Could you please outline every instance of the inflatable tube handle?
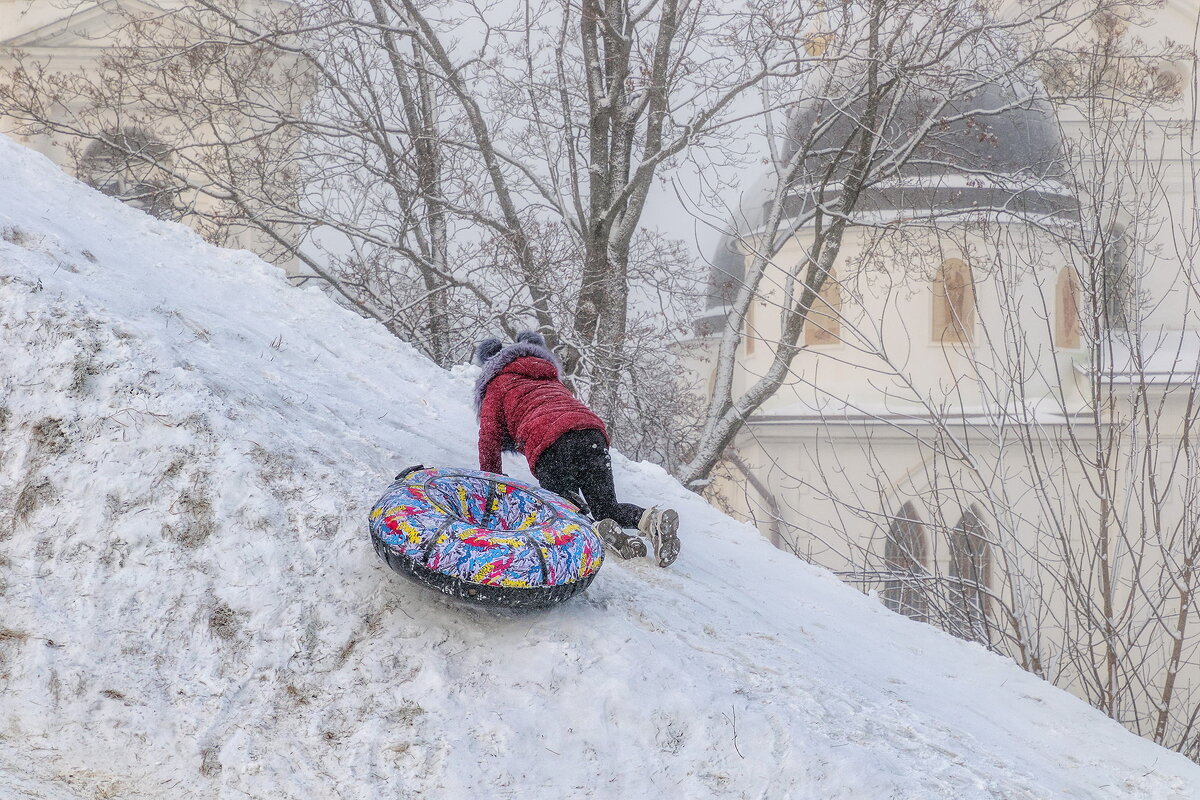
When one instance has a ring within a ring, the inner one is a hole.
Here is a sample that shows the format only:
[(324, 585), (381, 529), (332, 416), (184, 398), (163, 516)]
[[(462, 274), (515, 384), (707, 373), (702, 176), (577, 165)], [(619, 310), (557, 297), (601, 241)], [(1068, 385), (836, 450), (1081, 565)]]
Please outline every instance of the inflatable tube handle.
[(394, 477), (394, 481), (398, 481), (402, 480), (414, 472), (425, 469), (425, 465), (417, 465), (405, 469)]

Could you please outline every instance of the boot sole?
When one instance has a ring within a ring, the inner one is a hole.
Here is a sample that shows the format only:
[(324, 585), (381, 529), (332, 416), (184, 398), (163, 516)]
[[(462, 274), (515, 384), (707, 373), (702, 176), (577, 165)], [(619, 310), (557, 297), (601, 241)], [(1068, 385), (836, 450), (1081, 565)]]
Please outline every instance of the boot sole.
[(605, 519), (595, 524), (594, 529), (604, 542), (607, 549), (615, 553), (619, 557), (625, 560), (647, 556), (647, 549), (645, 544), (641, 539), (625, 534), (613, 520)]
[(678, 557), (681, 547), (677, 532), (679, 519), (677, 512), (672, 509), (663, 511), (653, 531), (652, 538), (654, 546), (655, 558), (659, 567), (669, 567)]

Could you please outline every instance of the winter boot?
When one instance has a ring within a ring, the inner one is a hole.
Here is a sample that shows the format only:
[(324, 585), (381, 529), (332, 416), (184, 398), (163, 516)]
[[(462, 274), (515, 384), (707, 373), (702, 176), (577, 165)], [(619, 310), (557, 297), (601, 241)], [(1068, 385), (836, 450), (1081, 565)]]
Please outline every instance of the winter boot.
[(677, 534), (678, 526), (678, 513), (672, 509), (663, 509), (654, 507), (644, 510), (637, 529), (652, 542), (656, 562), (661, 567), (668, 567), (677, 557), (680, 550), (680, 542)]
[(603, 519), (594, 524), (593, 528), (601, 537), (607, 547), (617, 554), (621, 559), (628, 559), (647, 556), (646, 544), (638, 537), (627, 535), (613, 519)]

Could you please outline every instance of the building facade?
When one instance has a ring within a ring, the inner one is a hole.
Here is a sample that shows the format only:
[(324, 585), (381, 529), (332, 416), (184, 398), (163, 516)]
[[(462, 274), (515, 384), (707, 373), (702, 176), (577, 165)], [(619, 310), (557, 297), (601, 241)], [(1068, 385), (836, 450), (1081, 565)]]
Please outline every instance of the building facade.
[[(295, 259), (280, 256), (279, 243), (246, 225), (222, 224), (221, 191), (199, 191), (198, 186), (212, 187), (213, 177), (187, 167), (188, 159), (198, 157), (180, 148), (179, 128), (190, 122), (171, 119), (161, 102), (139, 108), (137, 101), (113, 101), (110, 111), (97, 111), (97, 94), (56, 97), (48, 114), (58, 125), (57, 131), (0, 113), (0, 133), (46, 156), (83, 182), (156, 216), (186, 223), (220, 245), (252, 250), (293, 272)], [(128, 46), (134, 27), (143, 41), (147, 30), (158, 29), (164, 37), (181, 35), (187, 24), (157, 24), (189, 5), (179, 0), (0, 0), (0, 81), (11, 80), (15, 69), (41, 73), (42, 78), (112, 74), (105, 62), (119, 46)], [(246, 0), (241, 7), (248, 15), (287, 7), (281, 0)], [(206, 143), (202, 132), (191, 135), (192, 145)], [(231, 167), (227, 183), (236, 183), (236, 167)]]
[[(1016, 103), (1012, 86), (991, 85), (958, 100), (959, 108), (978, 108), (980, 121), (945, 130), (935, 151), (915, 153), (909, 168), (863, 193), (808, 317), (783, 386), (747, 419), (711, 490), (715, 497), (756, 524), (778, 546), (830, 569), (895, 611), (988, 646), (1092, 702), (1135, 730), (1195, 757), (1200, 754), (1194, 716), (1200, 705), (1200, 618), (1192, 564), (1200, 549), (1196, 406), (1200, 367), (1195, 210), (1197, 167), (1189, 143), (1196, 130), (1193, 65), (1185, 58), (1162, 59), (1146, 72), (1163, 90), (1132, 113), (1109, 102), (1110, 113), (1045, 99)], [(714, 255), (706, 309), (685, 352), (700, 385), (715, 386), (717, 349), (751, 255), (768, 251), (778, 268), (760, 283), (742, 322), (733, 380), (735, 397), (771, 369), (786, 316), (780, 310), (825, 223), (805, 209), (835, 204), (843, 183), (834, 164), (822, 185), (797, 186), (784, 213), (799, 221), (773, 242), (761, 238), (772, 177), (747, 192), (736, 228)], [(815, 158), (830, 158), (862, 119), (853, 103), (801, 102), (778, 149), (780, 163), (794, 155), (788, 142), (805, 139)], [(1168, 2), (1154, 17), (1093, 32), (1115, 43), (1195, 30), (1200, 7)], [(916, 126), (932, 101), (916, 93), (890, 112), (896, 130)]]

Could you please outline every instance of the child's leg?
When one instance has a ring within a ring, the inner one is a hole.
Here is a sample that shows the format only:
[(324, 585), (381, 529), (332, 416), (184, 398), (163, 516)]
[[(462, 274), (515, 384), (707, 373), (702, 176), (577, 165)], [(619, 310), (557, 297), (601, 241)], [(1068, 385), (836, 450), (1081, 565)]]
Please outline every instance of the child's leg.
[(672, 509), (654, 508), (647, 510), (635, 505), (616, 502), (611, 467), (611, 460), (603, 441), (603, 437), (597, 432), (598, 442), (590, 443), (584, 463), (589, 466), (581, 475), (581, 488), (589, 504), (594, 509), (594, 519), (611, 519), (624, 528), (635, 528), (651, 541), (657, 563), (662, 567), (669, 566), (677, 558), (680, 548), (678, 536), (678, 514)]
[(575, 453), (578, 448), (574, 440), (574, 432), (568, 432), (557, 440), (541, 454), (533, 471), (534, 476), (543, 488), (562, 497), (584, 509), (580, 486), (579, 470)]
[(583, 495), (594, 509), (603, 509), (594, 513), (594, 519), (606, 518), (612, 519), (623, 528), (636, 528), (639, 533), (648, 538), (654, 547), (654, 558), (660, 566), (670, 566), (679, 554), (679, 515), (671, 509), (661, 509), (657, 506), (649, 510), (627, 503), (617, 503), (617, 496), (612, 487), (612, 462), (605, 448), (603, 458), (594, 458), (593, 467), (583, 477)]
[(554, 473), (535, 475), (541, 487), (565, 499), (580, 508), (581, 513), (588, 514), (590, 510), (579, 490), (577, 482), (570, 480), (568, 476)]
[(591, 510), (594, 519), (612, 519), (622, 528), (636, 529), (644, 511), (642, 507), (626, 503), (620, 503), (616, 499), (611, 467), (611, 461), (603, 435), (595, 430), (574, 432), (582, 435), (577, 438), (577, 458), (579, 487)]
[(581, 493), (594, 520), (612, 519), (624, 528), (637, 528), (643, 509), (638, 506), (616, 502), (611, 469), (611, 463), (603, 434), (598, 430), (586, 429), (567, 432), (545, 450), (538, 460), (534, 474), (543, 488), (569, 499), (574, 495)]
[[(602, 538), (610, 551), (625, 559), (643, 557), (648, 553), (645, 543), (639, 538), (625, 534), (620, 527), (636, 527), (640, 509), (635, 506), (623, 507), (615, 502), (611, 474), (604, 437), (599, 431), (580, 430), (567, 432), (545, 450), (538, 460), (534, 473), (542, 487), (577, 504), (586, 503), (587, 511), (596, 522), (594, 529)], [(599, 489), (595, 488), (597, 483), (596, 470), (607, 467), (607, 491), (603, 477), (599, 478)], [(620, 523), (612, 519), (613, 513), (621, 517)], [(582, 489), (583, 499), (578, 499)]]

